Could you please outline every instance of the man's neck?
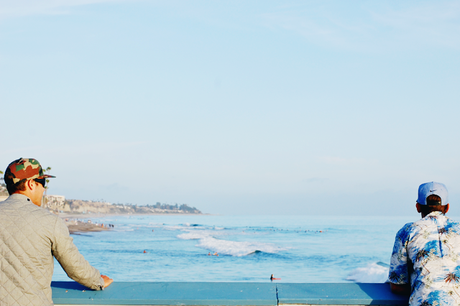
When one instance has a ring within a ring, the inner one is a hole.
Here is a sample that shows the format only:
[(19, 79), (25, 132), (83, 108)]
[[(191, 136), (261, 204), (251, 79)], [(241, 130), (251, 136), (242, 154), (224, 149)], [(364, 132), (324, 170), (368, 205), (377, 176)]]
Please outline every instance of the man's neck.
[(33, 202), (32, 198), (31, 193), (30, 191), (26, 189), (27, 190), (22, 191), (18, 191), (12, 194), (20, 194), (25, 196), (30, 199), (31, 202), (35, 205), (40, 207), (42, 205), (38, 204), (35, 204), (37, 203)]
[(441, 211), (432, 211), (426, 214), (422, 213), (421, 214), (422, 218), (424, 218), (430, 214), (434, 212), (438, 212), (443, 215), (445, 214)]

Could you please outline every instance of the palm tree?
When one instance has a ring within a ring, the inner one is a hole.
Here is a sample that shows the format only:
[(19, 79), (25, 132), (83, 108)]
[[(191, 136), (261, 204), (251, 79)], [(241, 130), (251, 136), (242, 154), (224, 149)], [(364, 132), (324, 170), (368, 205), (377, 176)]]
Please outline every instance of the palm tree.
[[(50, 172), (52, 168), (50, 167), (48, 167), (43, 171), (49, 174), (49, 172)], [(46, 182), (47, 184), (45, 185), (49, 186), (48, 185), (50, 181), (47, 177)], [(46, 187), (47, 190), (48, 187)], [(46, 189), (45, 191), (46, 194)]]
[[(47, 205), (47, 196), (46, 198), (47, 194), (48, 186), (50, 181), (47, 177), (46, 179), (46, 184), (44, 196), (44, 201), (43, 201), (45, 205), (46, 208)], [(50, 172), (52, 168), (50, 167), (46, 167), (48, 168), (44, 169), (44, 172), (49, 174), (49, 172)]]

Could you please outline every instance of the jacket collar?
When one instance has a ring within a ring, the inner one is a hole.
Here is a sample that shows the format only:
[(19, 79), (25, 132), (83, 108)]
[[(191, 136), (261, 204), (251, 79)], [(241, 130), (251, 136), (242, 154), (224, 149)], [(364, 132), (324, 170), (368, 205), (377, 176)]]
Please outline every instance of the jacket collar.
[(19, 200), (26, 200), (32, 202), (30, 198), (22, 194), (17, 193), (13, 193), (15, 194), (10, 195), (8, 199)]

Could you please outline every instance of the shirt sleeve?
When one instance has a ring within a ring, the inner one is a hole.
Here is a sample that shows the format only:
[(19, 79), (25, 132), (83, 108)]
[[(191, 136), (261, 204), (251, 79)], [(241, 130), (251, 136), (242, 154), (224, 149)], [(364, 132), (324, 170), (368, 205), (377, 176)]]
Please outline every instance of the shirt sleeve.
[(52, 251), (54, 256), (62, 267), (63, 269), (69, 277), (82, 285), (94, 290), (102, 290), (104, 287), (104, 282), (98, 270), (90, 265), (89, 263), (78, 250), (73, 242), (73, 238), (71, 238), (67, 227), (63, 220), (58, 217), (55, 226), (55, 240), (52, 245)]
[(389, 274), (388, 281), (394, 284), (402, 285), (410, 283), (410, 271), (411, 263), (407, 253), (408, 229), (410, 224), (406, 224), (397, 234), (396, 236), (392, 254), (390, 262)]

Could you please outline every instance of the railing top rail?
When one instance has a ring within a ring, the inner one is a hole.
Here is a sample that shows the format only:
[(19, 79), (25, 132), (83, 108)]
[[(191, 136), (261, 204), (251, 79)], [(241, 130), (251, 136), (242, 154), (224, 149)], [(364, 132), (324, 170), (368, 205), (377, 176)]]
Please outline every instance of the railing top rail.
[(92, 291), (74, 282), (52, 282), (53, 300), (56, 305), (223, 305), (266, 305), (274, 306), (282, 304), (313, 305), (407, 305), (407, 297), (396, 295), (391, 292), (388, 284), (329, 283), (263, 283), (241, 282), (115, 282), (103, 291)]

